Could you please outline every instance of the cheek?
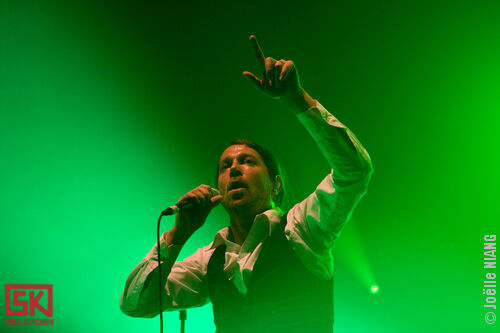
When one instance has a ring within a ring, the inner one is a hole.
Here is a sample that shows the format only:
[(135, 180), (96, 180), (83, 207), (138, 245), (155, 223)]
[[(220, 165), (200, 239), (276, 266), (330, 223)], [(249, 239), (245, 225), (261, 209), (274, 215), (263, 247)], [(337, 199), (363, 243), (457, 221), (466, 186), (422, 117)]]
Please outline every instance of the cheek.
[(264, 192), (265, 193), (271, 192), (272, 190), (272, 186), (273, 186), (268, 176), (266, 175), (260, 175), (259, 179), (258, 180), (258, 184), (259, 190)]
[(224, 174), (220, 174), (218, 178), (217, 184), (217, 188), (221, 193), (222, 194), (224, 190), (225, 193), (225, 190), (228, 184), (227, 177), (224, 176)]
[(223, 190), (223, 181), (222, 183), (220, 176), (217, 183), (217, 188), (221, 193)]

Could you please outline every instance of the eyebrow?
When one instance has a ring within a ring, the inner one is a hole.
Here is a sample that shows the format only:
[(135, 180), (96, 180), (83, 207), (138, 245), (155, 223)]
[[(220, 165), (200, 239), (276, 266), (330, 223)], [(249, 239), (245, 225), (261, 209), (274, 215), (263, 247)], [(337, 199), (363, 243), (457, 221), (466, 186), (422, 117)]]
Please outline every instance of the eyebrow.
[[(258, 159), (254, 156), (250, 154), (246, 153), (242, 153), (236, 156), (238, 160), (244, 159), (248, 157), (250, 157), (256, 160)], [(226, 163), (232, 161), (232, 158), (230, 157), (226, 157), (221, 161), (221, 165), (222, 163)]]

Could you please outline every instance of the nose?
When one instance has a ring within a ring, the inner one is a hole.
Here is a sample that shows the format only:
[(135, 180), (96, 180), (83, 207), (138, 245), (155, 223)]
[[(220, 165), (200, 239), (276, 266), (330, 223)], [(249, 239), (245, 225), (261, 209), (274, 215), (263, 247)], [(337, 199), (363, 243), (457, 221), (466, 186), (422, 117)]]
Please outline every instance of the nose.
[(242, 174), (240, 167), (240, 164), (236, 161), (234, 161), (230, 169), (230, 176), (233, 177), (238, 176)]

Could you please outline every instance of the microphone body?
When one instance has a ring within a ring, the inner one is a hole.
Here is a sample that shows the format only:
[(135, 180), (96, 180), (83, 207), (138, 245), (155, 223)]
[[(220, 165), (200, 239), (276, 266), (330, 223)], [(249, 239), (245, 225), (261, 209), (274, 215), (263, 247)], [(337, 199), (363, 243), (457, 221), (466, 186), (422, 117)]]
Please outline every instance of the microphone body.
[[(171, 206), (166, 209), (162, 211), (161, 215), (163, 216), (168, 215), (173, 215), (177, 214), (180, 210), (189, 209), (194, 206), (194, 204), (190, 202), (185, 202), (187, 203), (181, 203)], [(210, 189), (210, 194), (209, 198), (211, 198), (216, 195), (219, 195), (220, 193), (217, 189), (213, 188)]]

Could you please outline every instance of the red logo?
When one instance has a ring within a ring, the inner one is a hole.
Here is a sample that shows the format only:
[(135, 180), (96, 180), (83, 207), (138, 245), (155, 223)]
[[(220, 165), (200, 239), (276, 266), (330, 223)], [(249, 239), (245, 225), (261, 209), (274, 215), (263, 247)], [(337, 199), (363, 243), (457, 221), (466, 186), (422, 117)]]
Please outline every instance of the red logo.
[[(35, 316), (35, 309), (36, 309), (48, 317), (52, 317), (52, 284), (5, 284), (5, 316)], [(47, 296), (47, 306), (45, 309), (40, 303), (40, 301), (43, 297), (44, 301)], [(19, 311), (19, 305), (21, 308)]]

